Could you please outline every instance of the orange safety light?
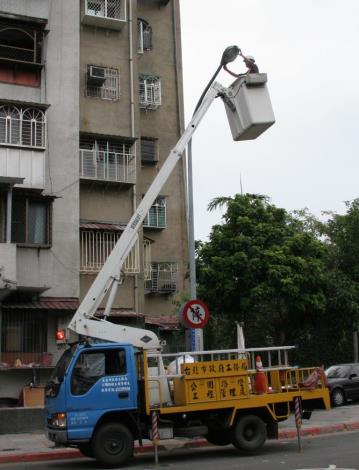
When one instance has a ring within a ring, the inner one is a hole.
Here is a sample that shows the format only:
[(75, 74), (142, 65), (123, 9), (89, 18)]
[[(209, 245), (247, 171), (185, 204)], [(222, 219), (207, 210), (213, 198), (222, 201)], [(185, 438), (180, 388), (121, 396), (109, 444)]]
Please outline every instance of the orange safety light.
[(61, 341), (65, 340), (65, 330), (57, 330), (55, 336), (56, 341)]

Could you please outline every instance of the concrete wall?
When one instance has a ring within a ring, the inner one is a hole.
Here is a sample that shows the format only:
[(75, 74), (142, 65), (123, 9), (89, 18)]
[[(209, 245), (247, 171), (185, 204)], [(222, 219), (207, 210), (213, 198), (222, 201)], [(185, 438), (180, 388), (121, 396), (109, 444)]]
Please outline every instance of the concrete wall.
[(16, 256), (16, 245), (11, 243), (0, 243), (0, 268), (2, 268), (0, 279), (0, 289), (4, 282), (2, 278), (8, 279), (12, 281), (17, 281)]
[(46, 93), (46, 98), (51, 105), (48, 111), (48, 162), (46, 180), (46, 192), (53, 194), (57, 197), (53, 205), (53, 242), (51, 250), (52, 264), (51, 288), (45, 295), (52, 296), (76, 297), (79, 293), (79, 252), (78, 248), (79, 238), (79, 181), (78, 158), (79, 114), (79, 92), (78, 88), (79, 74), (79, 2), (71, 0), (50, 0), (49, 31), (47, 39), (47, 47), (46, 82), (48, 86)]
[(34, 286), (45, 283), (50, 289), (46, 292), (47, 296), (76, 297), (79, 292), (79, 254), (78, 247), (79, 233), (78, 229), (79, 207), (78, 142), (79, 124), (79, 2), (70, 0), (2, 0), (1, 11), (49, 20), (46, 28), (50, 31), (45, 38), (43, 54), (45, 65), (42, 71), (41, 87), (28, 87), (5, 84), (0, 84), (0, 98), (13, 99), (21, 101), (50, 105), (47, 114), (47, 147), (45, 155), (45, 193), (54, 196), (52, 224), (52, 246), (50, 250), (21, 249), (17, 260), (20, 276), (24, 285)]
[[(142, 165), (138, 194), (145, 192), (180, 136), (183, 129), (183, 92), (180, 32), (179, 2), (175, 0), (159, 8), (155, 8), (143, 0), (138, 2), (138, 16), (146, 21), (151, 25), (153, 33), (153, 50), (144, 52), (138, 59), (139, 72), (161, 76), (162, 98), (162, 105), (155, 111), (140, 111), (140, 131), (142, 136), (158, 138), (159, 162), (156, 166)], [(167, 228), (161, 231), (145, 229), (145, 234), (155, 242), (151, 247), (153, 261), (179, 262), (178, 287), (179, 292), (187, 291), (188, 287), (185, 278), (188, 260), (187, 236), (184, 177), (185, 165), (184, 161), (180, 161), (162, 190), (160, 194), (166, 197), (167, 211)], [(146, 313), (172, 313), (174, 308), (167, 296), (159, 295), (146, 295), (143, 308)]]
[[(137, 152), (137, 183), (132, 189), (126, 189), (113, 185), (81, 183), (80, 217), (87, 220), (114, 221), (127, 222), (134, 211), (133, 198), (138, 204), (181, 134), (183, 124), (182, 70), (180, 40), (179, 2), (175, 0), (165, 5), (138, 0), (132, 1), (133, 55), (134, 136), (137, 140), (136, 144)], [(131, 137), (131, 102), (129, 21), (120, 32), (86, 25), (81, 25), (80, 106), (80, 131), (108, 136)], [(184, 183), (184, 164), (180, 162), (164, 187), (160, 194), (167, 197), (167, 228), (161, 231), (146, 230), (146, 235), (156, 242), (151, 245), (153, 261), (170, 261), (179, 263), (179, 291), (188, 290), (184, 279), (187, 266), (187, 238)], [(128, 278), (113, 306), (136, 309), (141, 312), (170, 314), (173, 310), (171, 299), (165, 295), (145, 295), (143, 273), (137, 276)], [(120, 75), (120, 94), (118, 102), (86, 97), (86, 72), (88, 64), (118, 68)], [(138, 78), (140, 73), (153, 74), (162, 78), (162, 104), (157, 110), (151, 111), (140, 110), (138, 92), (139, 83)], [(157, 166), (141, 165), (139, 140), (142, 136), (158, 138), (159, 160)], [(153, 29), (153, 50), (137, 54), (137, 17), (147, 20)], [(83, 275), (81, 279), (81, 297), (91, 285), (93, 276)]]

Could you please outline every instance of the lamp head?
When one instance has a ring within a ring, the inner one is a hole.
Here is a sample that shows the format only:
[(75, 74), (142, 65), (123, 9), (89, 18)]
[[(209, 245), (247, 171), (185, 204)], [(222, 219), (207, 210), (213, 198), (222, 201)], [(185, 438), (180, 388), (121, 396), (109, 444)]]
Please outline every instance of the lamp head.
[(221, 64), (223, 66), (228, 64), (229, 63), (234, 61), (240, 53), (241, 51), (239, 47), (235, 45), (231, 46), (228, 46), (224, 51), (222, 55)]

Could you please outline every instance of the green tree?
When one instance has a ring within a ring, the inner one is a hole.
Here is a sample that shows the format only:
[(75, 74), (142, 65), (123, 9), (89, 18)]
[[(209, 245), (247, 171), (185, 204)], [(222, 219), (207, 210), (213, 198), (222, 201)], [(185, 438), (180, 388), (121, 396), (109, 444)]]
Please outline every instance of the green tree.
[[(266, 196), (258, 195), (236, 195), (232, 198), (217, 198), (208, 206), (212, 210), (221, 205), (226, 207), (223, 224), (215, 225), (212, 229), (208, 242), (202, 242), (197, 245), (197, 267), (198, 293), (209, 305), (214, 319), (207, 331), (206, 339), (209, 347), (235, 347), (235, 321), (245, 321), (246, 344), (251, 347), (305, 342), (307, 333), (325, 311), (326, 305), (325, 289), (326, 285), (326, 245), (307, 229), (303, 222), (286, 211), (271, 204)], [(219, 332), (221, 344), (215, 343)]]
[(326, 315), (326, 321), (322, 329), (322, 334), (325, 339), (330, 362), (351, 361), (353, 357), (353, 331), (357, 331), (359, 327), (359, 199), (346, 202), (347, 212), (343, 215), (329, 213), (330, 217), (326, 224), (322, 224), (322, 236), (326, 237), (328, 248), (328, 257), (327, 261), (328, 271), (328, 282), (327, 293), (328, 305)]

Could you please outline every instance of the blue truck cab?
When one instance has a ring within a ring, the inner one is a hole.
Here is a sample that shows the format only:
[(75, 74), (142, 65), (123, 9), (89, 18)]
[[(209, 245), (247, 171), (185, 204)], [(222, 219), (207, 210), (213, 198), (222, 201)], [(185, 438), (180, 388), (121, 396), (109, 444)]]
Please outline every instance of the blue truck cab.
[[(125, 453), (130, 455), (133, 450), (133, 442), (137, 432), (135, 423), (138, 406), (138, 387), (135, 351), (132, 345), (116, 343), (77, 344), (67, 349), (63, 354), (54, 370), (46, 387), (45, 398), (45, 404), (47, 424), (47, 434), (49, 439), (60, 444), (77, 447), (86, 455), (93, 457), (93, 453), (100, 453), (103, 445), (113, 446), (113, 452), (117, 451), (116, 446), (123, 445), (124, 440), (123, 433), (127, 434), (128, 447)], [(95, 434), (98, 449), (94, 449), (94, 438)], [(111, 433), (115, 436), (110, 443), (108, 437)], [(116, 441), (116, 430), (121, 435)], [(114, 422), (118, 422), (116, 429), (112, 428)]]

